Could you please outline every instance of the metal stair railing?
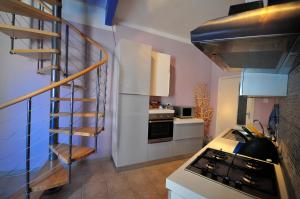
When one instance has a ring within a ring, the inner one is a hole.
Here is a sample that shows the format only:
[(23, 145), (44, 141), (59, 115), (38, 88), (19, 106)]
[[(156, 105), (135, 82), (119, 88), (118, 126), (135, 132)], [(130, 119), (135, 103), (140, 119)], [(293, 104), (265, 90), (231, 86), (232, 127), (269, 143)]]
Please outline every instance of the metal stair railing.
[[(66, 25), (66, 39), (65, 37), (66, 44), (65, 49), (66, 53), (65, 58), (65, 76), (66, 78), (42, 88), (28, 94), (9, 101), (1, 105), (0, 106), (0, 110), (1, 110), (24, 101), (27, 101), (27, 113), (26, 136), (26, 183), (25, 190), (26, 198), (30, 198), (30, 163), (31, 135), (32, 113), (31, 115), (32, 107), (32, 98), (33, 98), (46, 92), (59, 87), (67, 83), (71, 82), (70, 120), (69, 125), (69, 155), (68, 174), (69, 184), (71, 181), (71, 176), (72, 154), (72, 146), (73, 126), (74, 120), (73, 116), (74, 112), (74, 80), (75, 80), (87, 74), (96, 69), (97, 74), (96, 83), (96, 106), (95, 129), (95, 148), (97, 151), (97, 138), (98, 134), (99, 118), (98, 116), (99, 110), (101, 86), (100, 79), (102, 75), (102, 68), (104, 64), (105, 70), (105, 83), (106, 83), (107, 79), (107, 69), (108, 53), (104, 50), (100, 44), (90, 38), (80, 31), (74, 26), (65, 20), (62, 19), (62, 23)], [(100, 52), (100, 61), (86, 68), (79, 72), (69, 76), (69, 65), (68, 67), (69, 59), (69, 28), (70, 28), (89, 44), (97, 48)], [(105, 113), (106, 91), (106, 84), (105, 85), (104, 94), (104, 111)], [(13, 50), (14, 46), (15, 38), (11, 38), (11, 47)], [(13, 13), (12, 18), (12, 25), (15, 25), (15, 16)], [(43, 29), (43, 22), (39, 22), (39, 29)], [(43, 66), (43, 61), (41, 64), (38, 60), (38, 69)], [(43, 47), (43, 42), (38, 46)], [(103, 125), (105, 120), (104, 121), (105, 115), (103, 119)], [(42, 6), (39, 7), (42, 9)]]

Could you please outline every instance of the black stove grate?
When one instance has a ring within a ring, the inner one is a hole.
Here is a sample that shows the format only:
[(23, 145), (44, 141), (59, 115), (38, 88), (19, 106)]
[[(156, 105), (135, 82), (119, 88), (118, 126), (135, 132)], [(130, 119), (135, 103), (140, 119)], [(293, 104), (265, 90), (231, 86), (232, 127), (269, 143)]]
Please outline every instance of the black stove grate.
[(233, 154), (228, 153), (218, 150), (208, 148), (191, 163), (186, 169), (187, 170), (209, 179), (250, 195), (259, 198), (277, 199), (280, 198), (278, 190), (277, 180), (274, 165), (272, 164)]

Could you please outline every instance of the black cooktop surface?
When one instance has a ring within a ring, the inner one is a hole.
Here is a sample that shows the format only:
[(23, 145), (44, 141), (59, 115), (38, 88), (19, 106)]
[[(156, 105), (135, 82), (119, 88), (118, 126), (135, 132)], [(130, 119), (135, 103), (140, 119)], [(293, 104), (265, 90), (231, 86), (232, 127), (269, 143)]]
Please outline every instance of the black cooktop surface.
[(218, 150), (207, 148), (204, 152), (195, 159), (186, 169), (206, 178), (238, 190), (239, 191), (258, 198), (266, 198), (271, 199), (280, 198), (280, 193), (279, 195), (276, 175), (274, 165), (272, 164), (233, 154), (228, 153)]

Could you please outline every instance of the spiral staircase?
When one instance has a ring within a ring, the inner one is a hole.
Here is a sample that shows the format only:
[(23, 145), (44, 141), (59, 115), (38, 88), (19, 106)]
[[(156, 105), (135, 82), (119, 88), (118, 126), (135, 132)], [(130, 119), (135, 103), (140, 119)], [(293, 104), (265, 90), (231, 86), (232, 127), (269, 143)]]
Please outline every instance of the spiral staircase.
[[(67, 21), (61, 18), (62, 2), (59, 0), (34, 0), (30, 3), (19, 0), (0, 0), (0, 11), (10, 15), (10, 23), (0, 23), (0, 31), (10, 37), (11, 43), (10, 56), (24, 56), (37, 61), (37, 75), (42, 75), (46, 78), (50, 76), (51, 84), (25, 95), (9, 101), (0, 106), (0, 111), (23, 102), (27, 102), (27, 120), (26, 127), (23, 132), (26, 133), (26, 146), (24, 146), (26, 153), (26, 172), (24, 172), (25, 184), (22, 191), (25, 191), (24, 198), (30, 198), (32, 193), (55, 189), (71, 182), (72, 172), (72, 163), (85, 158), (97, 151), (97, 137), (104, 129), (106, 89), (107, 69), (108, 54), (101, 45), (83, 33), (73, 25)], [(31, 171), (31, 144), (32, 106), (34, 106), (32, 99), (47, 92), (50, 94), (49, 135), (49, 156), (48, 160), (45, 164), (38, 172), (33, 175)], [(84, 44), (89, 50), (93, 49), (93, 56), (99, 55), (95, 62), (74, 72), (70, 63), (69, 55), (72, 47), (76, 50), (76, 46), (70, 44), (70, 31), (72, 31), (76, 38), (82, 40)], [(76, 92), (84, 93), (87, 88), (83, 85), (79, 85), (74, 81), (91, 74), (96, 74), (94, 97), (76, 97)], [(73, 136), (77, 136), (90, 137), (95, 143), (93, 147), (76, 145), (73, 144)], [(37, 44), (37, 49), (29, 45), (28, 48), (16, 48), (16, 43), (19, 39), (26, 40)], [(74, 106), (79, 103), (86, 104), (88, 102), (94, 111), (76, 111)], [(30, 23), (30, 27), (21, 27), (16, 22), (16, 17), (24, 17), (29, 21), (36, 23)], [(74, 126), (74, 122), (75, 118), (83, 118), (89, 121), (87, 126)], [(68, 126), (60, 126), (59, 119), (67, 116), (68, 120)], [(58, 137), (63, 134), (68, 138), (66, 143), (60, 143)], [(61, 96), (60, 88), (69, 89), (69, 95)], [(69, 106), (69, 112), (63, 112), (60, 111), (60, 106)], [(45, 30), (45, 23), (50, 24), (51, 31)], [(51, 47), (45, 47), (45, 43), (51, 41)], [(62, 51), (64, 55), (64, 60), (62, 60)], [(98, 108), (103, 106), (102, 111)], [(100, 96), (104, 96), (102, 100)]]

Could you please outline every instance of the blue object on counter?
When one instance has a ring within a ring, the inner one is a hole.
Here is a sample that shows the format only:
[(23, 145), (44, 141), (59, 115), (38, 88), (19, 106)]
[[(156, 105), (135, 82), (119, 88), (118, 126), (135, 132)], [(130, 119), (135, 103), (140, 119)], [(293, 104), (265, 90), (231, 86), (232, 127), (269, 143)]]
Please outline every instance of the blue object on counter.
[(233, 152), (235, 154), (237, 154), (245, 143), (239, 142), (235, 148)]
[(273, 135), (275, 134), (277, 126), (276, 128), (276, 126), (279, 122), (279, 104), (274, 104), (273, 110), (272, 111), (269, 117), (268, 127), (269, 133)]

